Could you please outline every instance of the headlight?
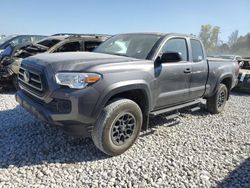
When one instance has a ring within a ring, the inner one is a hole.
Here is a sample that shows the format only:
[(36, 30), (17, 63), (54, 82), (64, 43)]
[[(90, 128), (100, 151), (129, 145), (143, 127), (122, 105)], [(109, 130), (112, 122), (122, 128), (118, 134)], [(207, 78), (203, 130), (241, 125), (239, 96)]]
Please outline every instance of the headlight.
[(70, 87), (71, 88), (80, 89), (85, 88), (88, 84), (92, 84), (100, 80), (101, 78), (102, 77), (98, 74), (92, 73), (84, 73), (60, 72), (62, 73), (58, 73), (55, 75), (56, 81), (57, 84)]

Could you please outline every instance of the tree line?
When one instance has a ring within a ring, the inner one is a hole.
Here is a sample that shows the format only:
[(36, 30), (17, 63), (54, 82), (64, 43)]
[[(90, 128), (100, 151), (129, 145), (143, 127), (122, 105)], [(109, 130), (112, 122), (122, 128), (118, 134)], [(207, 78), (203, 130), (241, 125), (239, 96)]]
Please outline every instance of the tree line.
[(245, 56), (250, 56), (250, 33), (247, 33), (247, 34), (243, 36), (239, 36), (239, 31), (237, 30), (231, 33), (231, 34), (228, 38), (227, 42), (222, 41), (219, 37), (220, 33), (220, 27), (216, 26), (213, 26), (209, 24), (207, 24), (201, 26), (201, 31), (200, 29), (199, 37), (202, 41), (209, 55), (230, 54), (235, 54)]

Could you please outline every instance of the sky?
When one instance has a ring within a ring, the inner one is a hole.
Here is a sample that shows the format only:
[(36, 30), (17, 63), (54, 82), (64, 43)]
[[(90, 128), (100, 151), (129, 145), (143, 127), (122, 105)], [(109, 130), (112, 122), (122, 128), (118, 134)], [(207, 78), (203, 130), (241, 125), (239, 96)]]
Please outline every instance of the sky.
[(209, 24), (221, 27), (220, 39), (226, 42), (229, 36), (234, 30), (238, 29), (240, 35), (244, 35), (250, 31), (250, 0), (212, 0), (208, 1), (194, 0), (185, 1), (177, 0), (125, 0), (121, 1), (117, 0), (39, 0), (9, 0), (0, 2), (0, 34), (37, 34), (48, 35), (65, 32), (74, 33), (94, 33), (113, 34), (131, 32), (173, 32), (198, 35), (202, 24)]

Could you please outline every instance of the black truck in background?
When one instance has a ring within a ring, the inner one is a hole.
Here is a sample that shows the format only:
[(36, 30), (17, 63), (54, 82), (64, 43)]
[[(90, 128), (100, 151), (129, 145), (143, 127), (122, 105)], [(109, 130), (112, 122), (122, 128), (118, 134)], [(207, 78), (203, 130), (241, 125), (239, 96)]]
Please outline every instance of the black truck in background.
[(24, 59), (20, 68), (19, 83), (21, 90), (16, 93), (16, 100), (27, 110), (41, 120), (60, 127), (71, 134), (81, 136), (90, 136), (98, 148), (105, 153), (112, 156), (121, 154), (131, 147), (138, 137), (141, 130), (148, 128), (148, 117), (177, 110), (181, 108), (198, 104), (200, 98), (207, 99), (207, 109), (212, 113), (221, 113), (229, 97), (230, 91), (236, 84), (239, 70), (238, 63), (233, 61), (208, 60), (201, 41), (194, 36), (166, 33), (128, 33), (114, 36), (103, 43), (93, 52), (81, 52), (46, 54), (37, 55)]

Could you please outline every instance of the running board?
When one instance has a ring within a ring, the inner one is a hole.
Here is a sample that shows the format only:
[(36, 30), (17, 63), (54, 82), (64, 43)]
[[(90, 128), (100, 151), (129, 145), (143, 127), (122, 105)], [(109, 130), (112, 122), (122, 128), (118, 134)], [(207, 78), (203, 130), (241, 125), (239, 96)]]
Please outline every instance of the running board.
[(177, 118), (180, 114), (181, 113), (177, 112), (176, 113), (169, 115), (166, 116), (165, 119), (169, 120)]
[(150, 112), (150, 116), (151, 115), (155, 116), (161, 114), (175, 111), (186, 107), (195, 105), (199, 105), (201, 102), (200, 100), (197, 100), (193, 101), (179, 105), (167, 108), (154, 111)]
[(190, 112), (195, 112), (201, 109), (201, 107), (199, 106), (197, 106), (192, 108), (191, 107)]

